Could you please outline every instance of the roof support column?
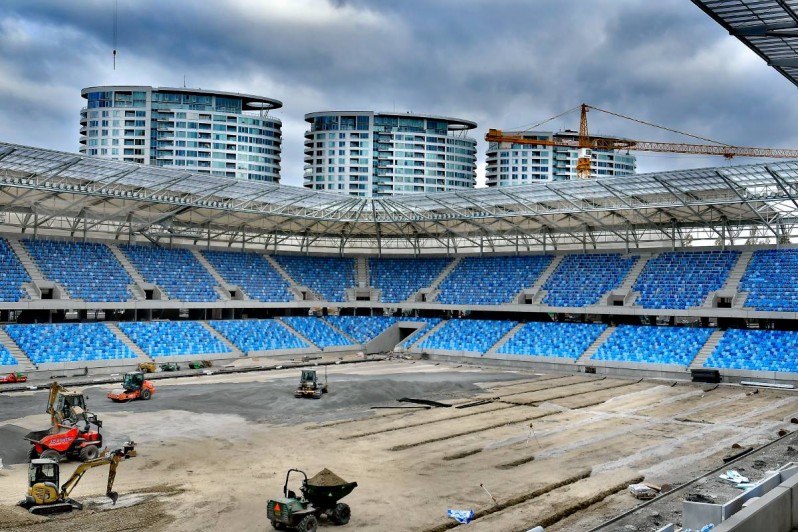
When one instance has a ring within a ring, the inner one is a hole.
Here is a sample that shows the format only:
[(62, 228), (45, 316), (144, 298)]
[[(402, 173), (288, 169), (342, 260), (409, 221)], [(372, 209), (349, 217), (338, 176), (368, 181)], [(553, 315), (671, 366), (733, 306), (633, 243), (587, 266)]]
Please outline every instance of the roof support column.
[(37, 239), (38, 219), (38, 213), (34, 211), (34, 215), (33, 236), (33, 240)]

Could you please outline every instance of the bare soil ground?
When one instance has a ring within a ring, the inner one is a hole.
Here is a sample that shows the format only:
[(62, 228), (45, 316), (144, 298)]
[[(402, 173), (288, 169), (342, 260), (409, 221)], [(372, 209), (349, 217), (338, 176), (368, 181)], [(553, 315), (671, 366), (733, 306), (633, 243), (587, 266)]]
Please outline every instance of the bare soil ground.
[[(334, 367), (329, 370), (330, 393), (318, 400), (292, 398), (300, 370), (157, 381), (157, 393), (151, 401), (114, 405), (103, 396), (112, 386), (86, 387), (90, 408), (100, 415), (108, 444), (135, 439), (139, 456), (120, 465), (114, 488), (123, 496), (116, 508), (103, 504), (105, 470), (89, 471), (72, 496), (89, 503), (84, 511), (56, 518), (34, 517), (12, 505), (24, 495), (27, 465), (16, 463), (27, 442), (16, 443), (20, 430), (45, 428), (44, 393), (0, 394), (0, 455), (6, 468), (0, 471), (0, 529), (48, 531), (74, 527), (84, 530), (268, 530), (265, 510), (267, 498), (280, 495), (287, 468), (301, 468), (311, 476), (325, 468), (359, 485), (345, 500), (353, 509), (348, 530), (434, 531), (458, 527), (445, 516), (447, 508), (474, 509), (478, 517), (469, 527), (476, 530), (525, 531), (540, 523), (552, 530), (586, 530), (640, 503), (625, 491), (629, 483), (641, 480), (679, 485), (719, 465), (734, 444), (757, 446), (776, 439), (779, 429), (792, 429), (789, 420), (798, 413), (798, 393), (766, 390), (753, 394), (747, 388), (605, 378), (583, 375), (548, 375), (421, 362), (395, 360)], [(457, 406), (488, 398), (491, 402), (466, 408), (409, 408), (371, 409), (375, 406), (419, 406), (395, 401), (403, 397), (433, 399)], [(643, 531), (650, 517), (647, 513), (634, 526)], [(63, 464), (64, 479), (76, 465)], [(668, 516), (661, 514), (650, 522), (664, 521)], [(752, 466), (749, 472), (755, 480), (759, 471)]]

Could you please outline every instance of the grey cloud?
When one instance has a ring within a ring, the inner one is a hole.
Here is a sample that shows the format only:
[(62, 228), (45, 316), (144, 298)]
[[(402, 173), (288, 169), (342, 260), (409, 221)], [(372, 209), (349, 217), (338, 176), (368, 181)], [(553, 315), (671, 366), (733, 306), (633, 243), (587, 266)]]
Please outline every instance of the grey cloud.
[[(282, 100), (286, 106), (277, 112), (291, 134), (284, 137), (283, 183), (301, 185), (303, 114), (324, 109), (407, 110), (467, 118), (480, 123), (473, 135), (481, 138), (489, 127), (510, 128), (543, 119), (583, 102), (738, 145), (787, 146), (796, 144), (794, 87), (758, 59), (729, 63), (750, 53), (687, 0), (599, 0), (584, 2), (501, 0), (318, 1), (305, 12), (279, 13), (289, 2), (262, 1), (263, 14), (245, 10), (243, 2), (119, 1), (117, 71), (111, 71), (112, 2), (100, 0), (74, 2), (10, 0), (0, 6), (0, 75), (34, 89), (21, 95), (0, 82), (1, 139), (72, 151), (77, 149), (80, 88), (105, 83), (137, 83), (164, 86), (180, 84), (185, 73), (188, 85), (261, 94)], [(591, 130), (646, 140), (678, 140), (653, 129), (591, 113)], [(723, 160), (656, 154), (639, 154), (640, 171), (727, 164)], [(578, 115), (574, 114), (545, 126), (554, 129), (578, 127)], [(318, 20), (318, 13), (326, 13), (332, 21)]]

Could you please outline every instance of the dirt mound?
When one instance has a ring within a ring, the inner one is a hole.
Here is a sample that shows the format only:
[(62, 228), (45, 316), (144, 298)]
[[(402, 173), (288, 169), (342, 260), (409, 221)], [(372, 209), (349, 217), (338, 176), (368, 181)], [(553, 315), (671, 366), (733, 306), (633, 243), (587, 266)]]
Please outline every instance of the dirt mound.
[(0, 506), (0, 528), (6, 528), (28, 526), (47, 521), (47, 518), (31, 514), (26, 510), (20, 507)]
[(346, 481), (325, 467), (324, 469), (308, 480), (308, 485), (319, 486), (338, 486), (347, 484), (347, 481)]
[(0, 458), (5, 465), (26, 463), (31, 444), (23, 437), (31, 431), (22, 427), (15, 425), (10, 424), (0, 426)]

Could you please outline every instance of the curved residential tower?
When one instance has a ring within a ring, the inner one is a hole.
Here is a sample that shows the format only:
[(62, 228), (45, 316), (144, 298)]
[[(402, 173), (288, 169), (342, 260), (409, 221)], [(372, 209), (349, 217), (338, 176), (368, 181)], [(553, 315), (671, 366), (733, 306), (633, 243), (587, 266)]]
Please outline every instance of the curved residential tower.
[(350, 195), (371, 197), (401, 194), (439, 192), (474, 187), (476, 178), (476, 140), (467, 136), (467, 131), (476, 128), (477, 124), (471, 121), (445, 117), (412, 114), (357, 111), (331, 111), (305, 114), (305, 119), (311, 126), (305, 134), (305, 160), (304, 186), (311, 189), (333, 191)]
[(96, 86), (82, 89), (81, 94), (88, 104), (81, 112), (80, 152), (87, 155), (173, 168), (219, 176), (275, 182), (279, 182), (281, 153), (281, 121), (268, 115), (269, 111), (282, 107), (282, 101), (253, 95), (185, 88), (157, 88), (146, 86)]

